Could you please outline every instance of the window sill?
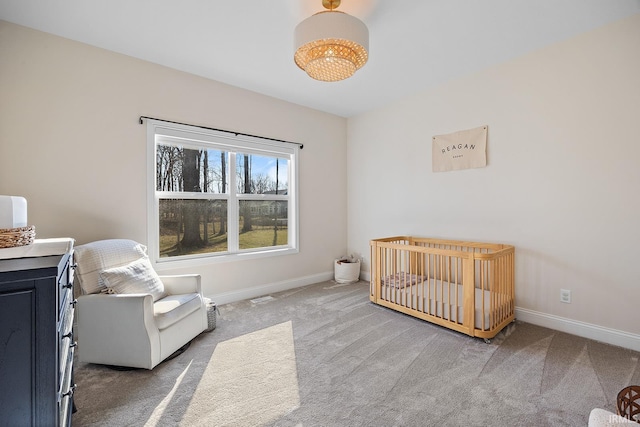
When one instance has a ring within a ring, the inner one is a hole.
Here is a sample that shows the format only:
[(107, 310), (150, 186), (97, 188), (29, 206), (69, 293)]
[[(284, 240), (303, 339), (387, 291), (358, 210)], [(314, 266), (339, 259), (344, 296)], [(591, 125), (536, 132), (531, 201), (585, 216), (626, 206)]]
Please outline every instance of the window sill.
[(227, 263), (255, 259), (268, 258), (299, 253), (298, 248), (284, 247), (260, 251), (242, 252), (220, 255), (193, 256), (188, 258), (173, 259), (169, 258), (162, 258), (152, 260), (155, 269), (158, 273), (179, 268), (187, 268), (203, 266), (221, 263)]

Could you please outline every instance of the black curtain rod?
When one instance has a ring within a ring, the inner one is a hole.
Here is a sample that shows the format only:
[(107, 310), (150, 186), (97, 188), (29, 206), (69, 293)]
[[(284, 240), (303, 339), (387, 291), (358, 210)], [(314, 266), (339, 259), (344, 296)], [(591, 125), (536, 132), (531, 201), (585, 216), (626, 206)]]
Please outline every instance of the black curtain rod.
[(237, 136), (239, 135), (257, 138), (279, 142), (291, 144), (298, 145), (301, 150), (305, 146), (301, 143), (293, 142), (272, 138), (255, 135), (215, 128), (173, 121), (161, 119), (145, 116), (139, 116), (139, 123), (142, 124), (144, 119), (149, 119), (168, 123), (175, 124), (190, 126), (208, 130), (223, 132), (233, 134)]

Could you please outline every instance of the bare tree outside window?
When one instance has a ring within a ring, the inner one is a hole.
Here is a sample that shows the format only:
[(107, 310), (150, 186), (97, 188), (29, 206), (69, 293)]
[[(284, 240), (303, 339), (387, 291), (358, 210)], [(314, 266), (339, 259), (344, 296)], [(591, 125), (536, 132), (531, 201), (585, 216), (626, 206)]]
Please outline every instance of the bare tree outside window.
[[(254, 155), (238, 154), (237, 169), (238, 179), (239, 209), (241, 213), (239, 227), (240, 231), (239, 242), (240, 249), (250, 249), (264, 247), (286, 245), (288, 241), (288, 203), (286, 199), (280, 200), (282, 196), (288, 195), (288, 160), (276, 157)], [(243, 198), (244, 194), (261, 195), (259, 199), (251, 198)]]
[[(227, 251), (226, 232), (227, 210), (225, 200), (189, 199), (172, 197), (160, 199), (159, 214), (160, 256), (174, 256), (194, 253), (223, 251)], [(183, 194), (224, 194), (227, 188), (226, 177), (226, 152), (214, 150), (185, 148), (180, 146), (158, 144), (156, 152), (156, 191)]]
[(288, 245), (288, 171), (289, 159), (243, 153), (232, 153), (235, 160), (231, 165), (229, 161), (230, 152), (211, 148), (157, 143), (156, 148), (156, 190), (159, 196), (159, 247), (160, 257), (169, 257), (229, 251), (228, 230), (229, 165), (235, 177), (237, 206), (238, 250), (256, 249)]

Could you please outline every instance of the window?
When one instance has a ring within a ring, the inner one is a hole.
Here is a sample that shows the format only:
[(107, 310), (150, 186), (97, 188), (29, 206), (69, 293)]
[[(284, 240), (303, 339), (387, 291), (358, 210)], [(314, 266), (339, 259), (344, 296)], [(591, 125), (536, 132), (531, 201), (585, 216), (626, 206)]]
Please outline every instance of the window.
[(149, 119), (147, 123), (149, 168), (149, 256), (157, 262), (198, 259), (224, 259), (235, 256), (267, 256), (298, 251), (297, 228), (296, 174), (298, 147), (294, 144), (203, 129), (186, 125), (171, 124)]

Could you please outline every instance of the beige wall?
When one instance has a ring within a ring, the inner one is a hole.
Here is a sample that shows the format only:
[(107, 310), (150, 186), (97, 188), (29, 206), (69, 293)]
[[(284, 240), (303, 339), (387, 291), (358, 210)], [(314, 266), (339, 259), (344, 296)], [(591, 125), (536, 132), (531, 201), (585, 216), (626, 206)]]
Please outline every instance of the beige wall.
[[(346, 251), (346, 120), (192, 75), (0, 21), (0, 193), (27, 197), (29, 223), (35, 225), (38, 238), (65, 236), (76, 238), (77, 244), (104, 238), (128, 238), (147, 242), (146, 161), (146, 127), (138, 124), (138, 116), (143, 115), (305, 143), (300, 155), (300, 254), (247, 261), (215, 264), (196, 269), (202, 274), (206, 293), (219, 296), (220, 302), (332, 278), (332, 260)], [(329, 164), (333, 173), (325, 174)]]
[[(640, 241), (640, 14), (464, 78), (371, 112), (348, 120), (348, 248), (368, 255), (368, 239), (401, 234), (508, 243), (516, 246), (518, 318), (598, 338), (598, 332), (623, 336), (640, 350), (640, 263), (637, 258)], [(488, 124), (488, 164), (486, 168), (440, 173), (431, 172), (431, 136)], [(560, 288), (572, 290), (572, 304), (559, 303)]]

